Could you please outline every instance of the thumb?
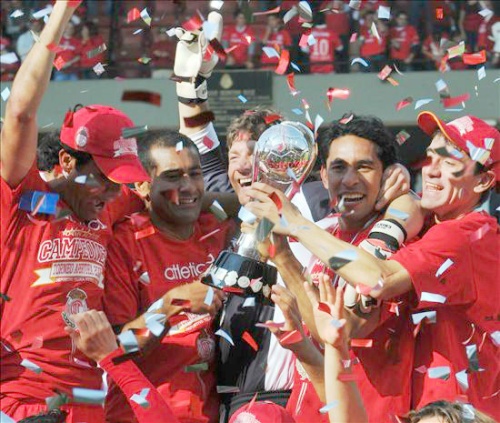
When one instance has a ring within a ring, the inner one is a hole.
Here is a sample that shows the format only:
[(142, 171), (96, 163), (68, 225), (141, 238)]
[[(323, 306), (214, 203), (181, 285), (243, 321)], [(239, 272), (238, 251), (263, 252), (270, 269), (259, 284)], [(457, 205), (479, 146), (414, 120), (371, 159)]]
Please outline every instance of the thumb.
[(309, 282), (304, 282), (303, 285), (309, 300), (314, 309), (315, 308), (316, 308), (318, 304), (318, 299), (317, 294), (313, 289)]

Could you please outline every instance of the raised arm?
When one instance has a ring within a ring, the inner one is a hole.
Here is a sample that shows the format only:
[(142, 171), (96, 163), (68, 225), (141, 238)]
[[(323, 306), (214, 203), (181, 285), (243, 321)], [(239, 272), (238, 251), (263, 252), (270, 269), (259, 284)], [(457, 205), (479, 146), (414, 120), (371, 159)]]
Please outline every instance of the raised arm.
[(12, 86), (10, 96), (7, 103), (4, 122), (1, 135), (0, 162), (0, 173), (3, 179), (14, 189), (24, 178), (32, 167), (36, 157), (37, 137), (37, 112), (48, 85), (55, 56), (54, 51), (49, 50), (48, 45), (58, 45), (64, 30), (72, 15), (78, 2), (63, 1), (59, 0), (55, 4), (49, 19), (40, 36), (40, 41), (35, 43), (17, 73)]

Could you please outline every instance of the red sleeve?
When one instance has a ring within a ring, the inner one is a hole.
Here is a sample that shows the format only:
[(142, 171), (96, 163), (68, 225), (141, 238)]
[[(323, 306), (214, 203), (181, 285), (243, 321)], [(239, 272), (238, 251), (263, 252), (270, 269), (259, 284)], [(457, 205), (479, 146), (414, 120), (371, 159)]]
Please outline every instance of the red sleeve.
[(421, 301), (422, 292), (441, 295), (445, 297), (445, 306), (470, 304), (476, 300), (476, 287), (474, 282), (470, 246), (470, 232), (463, 230), (457, 222), (443, 222), (431, 228), (422, 239), (400, 250), (389, 259), (398, 261), (409, 273), (416, 294), (417, 308), (438, 307), (442, 305), (438, 302)]
[(105, 278), (105, 282), (104, 309), (107, 316), (112, 325), (122, 325), (136, 318), (139, 312), (140, 290), (139, 283), (140, 269), (136, 269), (138, 248), (134, 238), (134, 234), (129, 221), (125, 221), (115, 227), (115, 234), (113, 240), (108, 246), (108, 256), (106, 261)]
[(107, 207), (112, 224), (116, 223), (123, 219), (127, 216), (137, 212), (143, 211), (145, 206), (143, 201), (137, 192), (132, 190), (125, 185), (122, 185), (120, 195), (110, 203)]
[[(124, 361), (119, 364), (114, 364), (112, 359), (123, 354), (119, 347), (99, 362), (99, 366), (110, 376), (123, 392), (139, 423), (158, 422), (180, 423), (173, 413), (171, 409), (150, 381), (143, 374), (132, 360), (128, 360)], [(144, 407), (132, 399), (133, 395), (140, 395), (141, 391), (146, 388), (150, 389), (145, 398), (150, 406)]]
[(284, 35), (284, 40), (285, 46), (289, 47), (290, 46), (292, 45), (292, 39), (290, 33), (286, 30), (283, 31)]

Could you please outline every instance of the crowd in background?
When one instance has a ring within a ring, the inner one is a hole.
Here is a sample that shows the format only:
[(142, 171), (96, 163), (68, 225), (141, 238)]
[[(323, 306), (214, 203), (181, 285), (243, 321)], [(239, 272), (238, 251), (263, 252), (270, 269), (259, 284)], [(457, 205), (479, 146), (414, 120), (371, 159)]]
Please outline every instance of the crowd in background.
[[(460, 70), (481, 67), (498, 68), (500, 64), (500, 33), (499, 2), (488, 0), (445, 0), (419, 1), (397, 0), (364, 0), (356, 5), (347, 0), (309, 1), (312, 13), (312, 22), (308, 23), (300, 14), (289, 19), (288, 11), (298, 3), (294, 0), (247, 2), (235, 1), (224, 8), (225, 27), (222, 44), (228, 53), (226, 61), (219, 63), (219, 68), (274, 70), (278, 63), (281, 49), (289, 50), (291, 61), (301, 73), (318, 73), (379, 72), (385, 64), (395, 64), (399, 71), (426, 70)], [(173, 64), (176, 41), (166, 34), (170, 27), (182, 25), (199, 10), (203, 15), (210, 2), (162, 1), (137, 2), (87, 1), (79, 14), (74, 17), (64, 36), (60, 47), (64, 49), (62, 68), (53, 72), (53, 80), (68, 80), (104, 78), (116, 76), (165, 78), (170, 75)], [(0, 46), (2, 55), (15, 52), (19, 60), (13, 63), (2, 63), (2, 80), (11, 80), (43, 27), (43, 19), (34, 19), (33, 13), (44, 9), (49, 3), (45, 1), (2, 1), (2, 31)], [(127, 21), (127, 14), (135, 6), (146, 7), (152, 19), (151, 27), (127, 33), (120, 30), (135, 23)], [(475, 64), (464, 63), (460, 54), (454, 56), (449, 49), (464, 43), (465, 53), (478, 53), (485, 60)], [(278, 14), (264, 13), (279, 8)], [(119, 73), (126, 68), (133, 70), (128, 73)]]

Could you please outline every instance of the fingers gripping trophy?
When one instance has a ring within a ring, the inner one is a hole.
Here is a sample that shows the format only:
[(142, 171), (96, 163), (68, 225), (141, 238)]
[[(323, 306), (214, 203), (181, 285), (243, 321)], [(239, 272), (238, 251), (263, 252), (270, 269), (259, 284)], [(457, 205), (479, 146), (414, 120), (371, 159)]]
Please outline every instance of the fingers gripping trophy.
[[(266, 129), (259, 138), (255, 146), (252, 181), (266, 183), (284, 192), (290, 200), (293, 197), (309, 174), (315, 162), (317, 155), (317, 146), (315, 142), (313, 133), (304, 125), (298, 122), (285, 121)], [(268, 299), (271, 291), (271, 286), (277, 282), (277, 271), (275, 267), (266, 263), (266, 259), (260, 256), (257, 245), (268, 237), (271, 227), (266, 228), (263, 219), (253, 233), (243, 233), (237, 241), (236, 252), (223, 251), (202, 278), (203, 282), (219, 289), (228, 288), (232, 292), (246, 296), (259, 296), (263, 299)]]

